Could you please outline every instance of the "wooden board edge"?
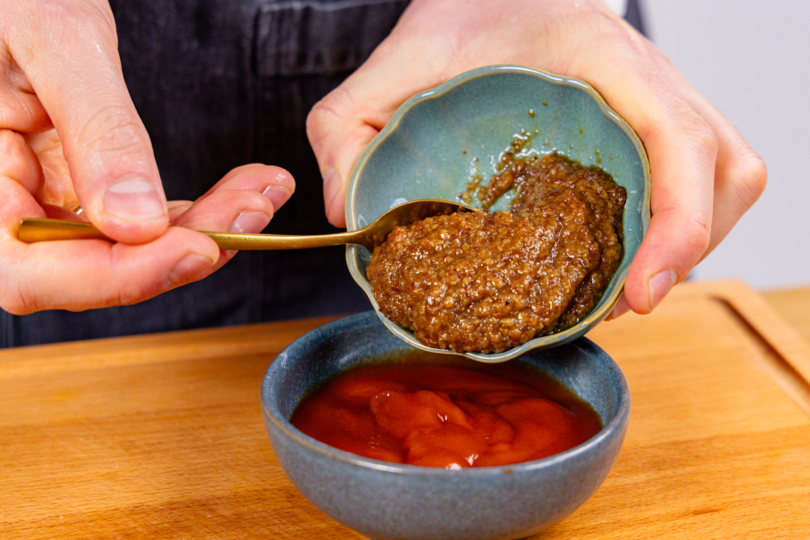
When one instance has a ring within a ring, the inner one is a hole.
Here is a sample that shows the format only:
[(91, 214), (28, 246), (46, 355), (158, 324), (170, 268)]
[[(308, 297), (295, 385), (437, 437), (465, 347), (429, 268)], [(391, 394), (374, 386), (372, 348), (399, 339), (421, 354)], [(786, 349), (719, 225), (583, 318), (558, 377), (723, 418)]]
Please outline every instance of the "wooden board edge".
[(698, 292), (724, 304), (747, 328), (752, 337), (756, 339), (765, 353), (764, 360), (772, 365), (763, 366), (768, 374), (791, 398), (806, 413), (810, 417), (810, 345), (769, 305), (765, 299), (741, 281), (704, 282), (690, 287), (694, 292)]

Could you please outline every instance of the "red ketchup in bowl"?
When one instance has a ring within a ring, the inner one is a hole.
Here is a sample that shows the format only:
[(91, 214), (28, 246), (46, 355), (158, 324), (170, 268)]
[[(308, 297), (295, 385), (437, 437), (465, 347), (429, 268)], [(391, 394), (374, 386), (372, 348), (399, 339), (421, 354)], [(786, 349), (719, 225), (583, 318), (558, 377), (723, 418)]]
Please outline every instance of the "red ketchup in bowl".
[(586, 441), (602, 429), (600, 416), (591, 406), (549, 377), (517, 362), (494, 365), (405, 361), (361, 366), (339, 374), (302, 400), (291, 418), (291, 423), (304, 433), (330, 446), (370, 458), (397, 463), (453, 469), (511, 464), (539, 459), (568, 450)]

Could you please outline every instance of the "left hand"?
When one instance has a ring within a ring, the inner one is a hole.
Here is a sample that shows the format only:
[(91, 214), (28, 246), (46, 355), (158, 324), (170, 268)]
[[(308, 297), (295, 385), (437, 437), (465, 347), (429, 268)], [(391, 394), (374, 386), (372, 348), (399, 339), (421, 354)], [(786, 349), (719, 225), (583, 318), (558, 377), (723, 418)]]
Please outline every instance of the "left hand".
[(652, 218), (649, 230), (629, 270), (624, 292), (614, 314), (631, 309), (639, 313), (650, 313), (676, 283), (685, 279), (695, 264), (715, 248), (765, 188), (767, 173), (763, 161), (751, 150), (731, 123), (690, 86), (664, 55), (599, 0), (414, 0), (390, 35), (352, 76), (315, 106), (308, 119), (308, 134), (323, 174), (326, 215), (334, 226), (345, 226), (344, 205), (349, 174), (362, 151), (405, 100), (475, 67), (497, 64), (519, 64), (585, 80), (595, 87), (612, 107), (637, 131), (649, 153), (652, 175), (651, 203)]
[[(81, 310), (140, 302), (170, 289), (207, 276), (233, 256), (233, 251), (221, 252), (212, 239), (191, 229), (259, 232), (295, 189), (292, 177), (280, 168), (257, 165), (235, 169), (195, 202), (167, 203), (150, 139), (129, 94), (122, 71), (114, 19), (108, 0), (0, 0), (0, 309), (19, 315), (49, 309)], [(94, 240), (79, 240), (26, 244), (17, 239), (21, 217), (88, 220), (117, 243)], [(83, 209), (81, 217), (73, 212), (80, 204)]]

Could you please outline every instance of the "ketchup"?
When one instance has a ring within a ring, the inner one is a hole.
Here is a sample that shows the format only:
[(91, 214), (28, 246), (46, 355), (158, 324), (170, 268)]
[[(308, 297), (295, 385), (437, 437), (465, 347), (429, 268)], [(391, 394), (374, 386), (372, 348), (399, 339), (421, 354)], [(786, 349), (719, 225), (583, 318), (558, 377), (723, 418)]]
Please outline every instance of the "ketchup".
[(308, 435), (328, 445), (369, 458), (398, 463), (454, 469), (511, 464), (543, 458), (568, 450), (588, 440), (602, 428), (601, 420), (593, 408), (548, 376), (519, 363), (492, 365), (411, 361), (364, 365), (339, 374), (303, 400), (291, 418), (292, 424)]

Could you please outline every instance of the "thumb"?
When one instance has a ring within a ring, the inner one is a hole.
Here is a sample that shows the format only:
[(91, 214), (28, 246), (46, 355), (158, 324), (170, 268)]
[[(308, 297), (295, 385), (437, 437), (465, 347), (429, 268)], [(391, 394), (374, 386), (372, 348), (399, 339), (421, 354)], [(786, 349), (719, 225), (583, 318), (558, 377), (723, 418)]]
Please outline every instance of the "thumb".
[(117, 50), (117, 39), (114, 20), (108, 5), (100, 1), (64, 0), (39, 4), (37, 10), (21, 10), (19, 27), (26, 30), (13, 33), (9, 43), (11, 51), (52, 121), (60, 138), (74, 188), (86, 216), (108, 236), (125, 243), (144, 243), (162, 234), (168, 227), (167, 205), (149, 137), (135, 109), (124, 82)]
[(380, 131), (381, 126), (369, 123), (362, 116), (352, 109), (351, 101), (343, 99), (346, 94), (342, 92), (333, 92), (320, 101), (310, 112), (307, 119), (307, 132), (309, 140), (319, 164), (324, 183), (323, 192), (326, 216), (331, 224), (337, 227), (346, 227), (345, 202), (350, 174), (355, 163), (365, 148)]

